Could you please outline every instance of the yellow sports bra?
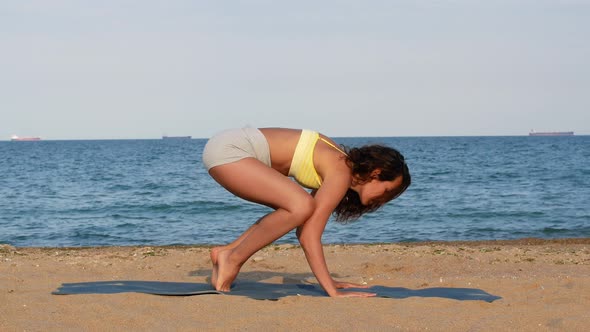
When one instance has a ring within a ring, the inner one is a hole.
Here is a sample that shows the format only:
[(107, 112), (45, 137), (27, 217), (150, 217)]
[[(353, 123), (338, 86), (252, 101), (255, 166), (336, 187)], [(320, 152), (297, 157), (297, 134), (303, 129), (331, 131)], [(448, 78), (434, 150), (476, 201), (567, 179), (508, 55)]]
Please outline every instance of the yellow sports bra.
[(301, 135), (296, 147), (291, 164), (288, 175), (294, 178), (302, 186), (312, 189), (318, 189), (322, 183), (322, 179), (314, 168), (313, 157), (314, 151), (318, 140), (321, 140), (334, 148), (344, 154), (346, 153), (330, 142), (320, 136), (318, 132), (304, 129), (301, 133)]

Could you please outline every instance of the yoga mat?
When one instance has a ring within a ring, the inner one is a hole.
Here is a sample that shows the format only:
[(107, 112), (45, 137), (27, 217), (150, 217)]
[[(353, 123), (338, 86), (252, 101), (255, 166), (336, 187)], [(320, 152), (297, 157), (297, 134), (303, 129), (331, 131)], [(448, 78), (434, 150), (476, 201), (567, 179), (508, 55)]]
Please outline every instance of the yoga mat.
[(128, 292), (132, 292), (159, 295), (178, 296), (186, 296), (208, 294), (219, 294), (221, 293), (212, 288), (210, 284), (200, 283), (164, 282), (156, 281), (103, 281), (91, 282), (69, 283), (64, 283), (55, 291), (51, 294), (58, 295), (81, 294), (111, 294)]
[[(253, 299), (266, 300), (276, 300), (288, 296), (326, 296), (326, 294), (319, 286), (307, 284), (279, 284), (245, 281), (240, 281), (234, 284), (230, 292), (220, 292), (213, 289), (208, 283), (191, 283), (148, 281), (99, 281), (97, 282), (65, 283), (51, 294), (58, 295), (87, 294), (109, 294), (131, 292), (159, 295), (176, 296), (188, 296), (208, 294), (221, 294), (235, 296), (245, 296)], [(438, 287), (419, 289), (414, 290), (400, 287), (373, 286), (366, 289), (348, 289), (352, 291), (356, 291), (376, 293), (378, 297), (400, 299), (411, 297), (421, 297), (428, 298), (432, 297), (459, 300), (475, 300), (491, 302), (502, 298), (479, 289), (469, 288), (460, 288)]]

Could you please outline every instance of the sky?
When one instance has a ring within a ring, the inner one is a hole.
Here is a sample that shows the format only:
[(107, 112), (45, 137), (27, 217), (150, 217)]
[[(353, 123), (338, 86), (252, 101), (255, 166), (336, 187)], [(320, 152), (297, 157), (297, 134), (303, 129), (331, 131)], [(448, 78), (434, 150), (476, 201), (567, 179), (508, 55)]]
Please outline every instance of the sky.
[(204, 138), (224, 129), (243, 126), (309, 128), (331, 136), (430, 136), (527, 135), (529, 131), (574, 131), (578, 134), (590, 134), (590, 0), (501, 0), (487, 1), (447, 0), (281, 1), (275, 0), (227, 1), (77, 0), (22, 0), (0, 2), (0, 140), (8, 140), (12, 134), (50, 139), (113, 139), (158, 138), (164, 135), (187, 135)]

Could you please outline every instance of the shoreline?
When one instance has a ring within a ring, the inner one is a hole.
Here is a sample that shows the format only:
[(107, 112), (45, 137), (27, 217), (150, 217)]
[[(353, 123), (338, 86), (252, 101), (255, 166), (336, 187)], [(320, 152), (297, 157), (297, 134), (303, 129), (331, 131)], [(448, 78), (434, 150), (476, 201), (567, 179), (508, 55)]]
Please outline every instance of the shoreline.
[[(538, 238), (525, 238), (502, 240), (461, 240), (439, 241), (423, 241), (401, 242), (383, 242), (361, 243), (324, 243), (323, 247), (342, 246), (372, 246), (393, 245), (406, 246), (443, 245), (456, 246), (454, 245), (469, 246), (494, 245), (506, 246), (509, 245), (531, 245), (536, 246), (540, 245), (557, 244), (565, 245), (576, 244), (586, 244), (590, 245), (590, 237), (581, 237), (577, 238), (556, 238), (552, 239)], [(186, 244), (154, 245), (147, 244), (137, 245), (108, 245), (86, 246), (60, 246), (56, 247), (48, 246), (15, 246), (5, 243), (0, 243), (0, 254), (8, 248), (17, 249), (78, 250), (104, 248), (140, 248), (144, 247), (161, 248), (175, 248), (179, 249), (188, 248), (212, 248), (223, 244)], [(280, 244), (272, 243), (266, 247), (280, 247), (284, 246), (291, 247), (300, 247), (300, 244)]]
[[(535, 239), (369, 244), (324, 244), (324, 251), (332, 277), (337, 280), (404, 290), (409, 295), (392, 298), (331, 298), (324, 296), (286, 296), (272, 302), (229, 294), (215, 294), (191, 296), (162, 296), (136, 293), (56, 295), (50, 294), (64, 283), (143, 281), (154, 282), (208, 283), (211, 269), (208, 246), (30, 247), (0, 246), (0, 331), (122, 330), (133, 331), (158, 330), (293, 330), (326, 331), (377, 330), (410, 331), (432, 330), (441, 331), (543, 331), (547, 330), (578, 331), (590, 329), (590, 238), (548, 239)], [(276, 288), (317, 284), (298, 245), (280, 244), (265, 247), (245, 263), (236, 281), (270, 285)], [(477, 300), (462, 300), (427, 294), (455, 290), (481, 290), (499, 298), (492, 302)], [(211, 312), (223, 312), (223, 319), (216, 315)]]

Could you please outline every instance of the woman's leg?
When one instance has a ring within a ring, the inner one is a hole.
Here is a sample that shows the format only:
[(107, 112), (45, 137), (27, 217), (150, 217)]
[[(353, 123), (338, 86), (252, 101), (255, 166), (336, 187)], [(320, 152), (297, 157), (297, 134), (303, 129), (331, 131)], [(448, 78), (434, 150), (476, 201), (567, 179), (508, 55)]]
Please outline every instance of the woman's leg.
[(214, 270), (212, 277), (212, 282), (217, 290), (228, 291), (240, 268), (247, 259), (257, 251), (279, 238), (291, 230), (305, 222), (311, 215), (315, 208), (315, 201), (305, 190), (288, 178), (257, 160), (253, 158), (246, 158), (239, 161), (214, 167), (209, 172), (214, 179), (229, 191), (241, 198), (275, 208), (274, 212), (268, 214), (262, 218), (239, 238), (228, 246), (215, 250)]
[(217, 280), (218, 260), (218, 256), (219, 252), (229, 249), (235, 248), (242, 240), (246, 238), (251, 231), (256, 227), (262, 218), (261, 218), (247, 229), (247, 230), (231, 243), (224, 246), (220, 246), (212, 248), (210, 253), (210, 257), (213, 265), (211, 277), (210, 281), (212, 286), (216, 287)]

